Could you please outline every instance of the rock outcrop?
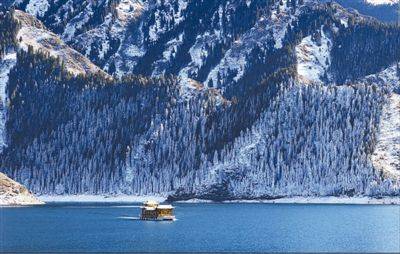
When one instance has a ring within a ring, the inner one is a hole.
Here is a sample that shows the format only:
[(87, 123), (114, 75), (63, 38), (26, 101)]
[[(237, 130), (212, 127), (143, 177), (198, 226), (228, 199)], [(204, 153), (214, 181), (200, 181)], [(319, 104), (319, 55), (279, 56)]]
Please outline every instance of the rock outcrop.
[(44, 204), (44, 202), (38, 199), (24, 186), (8, 177), (4, 174), (0, 172), (0, 205), (33, 205)]

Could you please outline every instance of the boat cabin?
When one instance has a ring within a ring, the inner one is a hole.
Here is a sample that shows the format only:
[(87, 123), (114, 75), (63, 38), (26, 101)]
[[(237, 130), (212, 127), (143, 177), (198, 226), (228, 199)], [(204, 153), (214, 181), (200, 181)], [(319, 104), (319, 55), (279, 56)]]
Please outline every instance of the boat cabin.
[(141, 213), (140, 218), (143, 220), (174, 220), (175, 216), (173, 215), (173, 211), (174, 207), (171, 205), (161, 205), (158, 203), (154, 201), (146, 201), (141, 208)]

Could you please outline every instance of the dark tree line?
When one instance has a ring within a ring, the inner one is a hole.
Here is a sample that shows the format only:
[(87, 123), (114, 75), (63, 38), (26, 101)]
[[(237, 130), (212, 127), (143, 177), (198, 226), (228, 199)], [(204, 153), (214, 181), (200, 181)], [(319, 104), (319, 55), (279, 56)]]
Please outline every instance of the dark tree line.
[(17, 21), (14, 20), (13, 16), (14, 10), (12, 9), (8, 11), (0, 11), (0, 60), (6, 52), (9, 50), (15, 47), (17, 42), (16, 34), (19, 29), (19, 25)]

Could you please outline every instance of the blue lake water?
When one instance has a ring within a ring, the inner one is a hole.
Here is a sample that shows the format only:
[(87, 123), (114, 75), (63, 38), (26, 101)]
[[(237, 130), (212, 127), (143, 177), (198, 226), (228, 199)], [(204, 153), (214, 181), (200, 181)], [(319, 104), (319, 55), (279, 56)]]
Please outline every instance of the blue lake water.
[(18, 207), (0, 208), (0, 251), (27, 251), (31, 252), (56, 251), (202, 251), (286, 251), (316, 252), (320, 251), (339, 252), (400, 252), (400, 206), (392, 205), (328, 205), (252, 204), (176, 204), (175, 214), (179, 220), (172, 222), (141, 221), (137, 219), (139, 209), (138, 205), (115, 204), (67, 204), (55, 203), (36, 207)]

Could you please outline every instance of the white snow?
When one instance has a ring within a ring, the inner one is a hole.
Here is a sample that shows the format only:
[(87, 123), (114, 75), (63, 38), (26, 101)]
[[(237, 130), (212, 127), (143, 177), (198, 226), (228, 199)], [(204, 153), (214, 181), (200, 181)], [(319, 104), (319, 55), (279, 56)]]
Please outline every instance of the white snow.
[(4, 59), (0, 59), (0, 97), (3, 104), (4, 106), (6, 102), (6, 87), (10, 70), (15, 66), (16, 62), (16, 52), (12, 52), (7, 54), (2, 58)]
[(47, 203), (50, 202), (108, 202), (113, 203), (111, 202), (119, 203), (146, 202), (144, 201), (152, 200), (156, 201), (160, 203), (166, 201), (166, 196), (154, 195), (136, 196), (138, 195), (117, 195), (113, 196), (95, 195), (86, 195), (44, 195), (38, 196), (39, 199)]
[[(164, 7), (161, 9), (156, 9), (154, 12), (155, 23), (149, 27), (149, 37), (150, 41), (156, 41), (159, 37), (162, 34), (181, 23), (184, 19), (184, 12), (189, 4), (187, 0), (177, 0), (178, 6), (177, 10), (174, 7), (176, 1), (168, 0), (165, 1), (157, 1), (156, 7)], [(166, 24), (160, 21), (163, 20), (167, 20)]]
[(344, 17), (340, 19), (341, 24), (346, 28), (348, 27), (348, 18), (346, 17)]
[[(138, 22), (139, 24), (135, 31), (127, 32), (127, 29), (132, 28), (130, 25), (140, 19), (145, 9), (146, 11), (149, 7), (147, 2), (144, 3), (139, 0), (125, 0), (120, 2), (116, 9), (117, 11), (117, 19), (112, 18), (112, 15), (106, 18), (103, 24), (96, 28), (91, 30), (90, 31), (79, 36), (81, 38), (89, 40), (91, 45), (97, 43), (97, 41), (109, 41), (118, 38), (121, 43), (116, 53), (111, 57), (109, 62), (103, 67), (107, 70), (112, 62), (114, 63), (116, 68), (115, 74), (120, 77), (124, 74), (131, 72), (136, 65), (139, 58), (143, 56), (146, 52), (144, 44), (143, 22)], [(87, 46), (81, 43), (80, 46), (87, 47)]]
[(246, 3), (247, 7), (250, 7), (251, 4), (251, 0), (246, 0)]
[(184, 11), (187, 9), (188, 2), (185, 0), (178, 0), (178, 10), (175, 14), (174, 12), (174, 20), (176, 24), (177, 24), (181, 23), (184, 19), (183, 12)]
[(348, 197), (344, 196), (342, 197), (328, 196), (326, 197), (292, 197), (284, 198), (269, 200), (262, 200), (264, 199), (256, 200), (240, 200), (224, 201), (224, 203), (262, 203), (285, 204), (366, 204), (364, 205), (371, 204), (380, 204), (384, 205), (391, 204), (400, 205), (400, 197), (384, 197), (379, 199), (375, 198), (367, 197)]
[(30, 0), (26, 7), (26, 11), (30, 14), (39, 17), (43, 17), (45, 13), (48, 9), (50, 5), (49, 4), (47, 0)]
[(243, 51), (237, 51), (231, 48), (226, 53), (218, 65), (211, 70), (205, 82), (205, 85), (208, 85), (211, 80), (213, 82), (213, 86), (219, 88), (217, 87), (218, 79), (218, 75), (220, 75), (221, 83), (223, 83), (225, 77), (229, 71), (235, 70), (236, 74), (233, 80), (238, 81), (244, 74), (247, 63), (246, 56), (247, 52)]
[(397, 75), (396, 66), (397, 65), (392, 65), (394, 66), (389, 67), (378, 73), (372, 74), (365, 77), (361, 79), (361, 82), (368, 82), (372, 84), (378, 84), (379, 86), (383, 86), (387, 88), (391, 91), (395, 88), (400, 86), (399, 79)]
[[(292, 8), (287, 6), (287, 0), (283, 0), (281, 6), (278, 0), (272, 8), (271, 15), (269, 16), (260, 17), (255, 26), (238, 38), (229, 50), (227, 50), (224, 56), (221, 60), (209, 73), (205, 82), (204, 82), (206, 86), (212, 81), (214, 87), (217, 87), (217, 82), (218, 80), (227, 87), (230, 80), (226, 80), (228, 75), (233, 71), (237, 72), (232, 81), (237, 82), (242, 78), (246, 70), (248, 63), (248, 57), (256, 46), (263, 48), (267, 48), (272, 35), (274, 42), (273, 46), (277, 49), (281, 49), (283, 46), (283, 40), (287, 32), (288, 26), (292, 21), (297, 19), (302, 10), (301, 6), (298, 7), (294, 13), (293, 12)], [(304, 3), (310, 4), (312, 0), (308, 0)]]
[(343, 25), (346, 29), (348, 26), (348, 22), (350, 18), (354, 20), (356, 24), (357, 23), (360, 22), (364, 22), (365, 20), (370, 18), (370, 17), (362, 15), (359, 15), (358, 12), (350, 11), (347, 9), (338, 4), (334, 1), (333, 0), (333, 5), (335, 10), (333, 14), (333, 15), (335, 19), (340, 21), (341, 25)]
[(196, 199), (192, 199), (186, 200), (176, 201), (176, 203), (213, 203), (213, 201), (212, 200), (200, 199), (194, 198)]
[(94, 13), (92, 9), (92, 5), (90, 2), (85, 8), (85, 10), (78, 15), (76, 16), (69, 22), (67, 24), (62, 35), (63, 40), (68, 42), (69, 41), (73, 39), (75, 34), (77, 30), (81, 28), (88, 22), (90, 18)]
[(156, 41), (161, 33), (165, 32), (165, 28), (161, 26), (161, 15), (159, 10), (156, 10), (155, 14), (154, 12), (155, 20), (155, 24), (149, 27), (149, 37), (150, 41)]
[(180, 45), (183, 43), (184, 33), (182, 32), (178, 37), (171, 40), (165, 44), (165, 49), (163, 53), (162, 54), (163, 57), (155, 62), (153, 65), (154, 69), (152, 73), (152, 76), (156, 76), (163, 75), (165, 72), (165, 66), (166, 66), (172, 61), (176, 54)]
[(392, 93), (383, 109), (379, 130), (377, 145), (374, 153), (372, 156), (372, 161), (374, 165), (378, 170), (382, 170), (385, 174), (389, 174), (389, 176), (400, 178), (400, 94)]
[(129, 46), (126, 50), (126, 55), (128, 56), (135, 57), (139, 57), (143, 56), (144, 53), (143, 50), (136, 45), (129, 45)]
[(109, 49), (109, 41), (106, 40), (102, 42), (100, 51), (99, 52), (99, 58), (102, 59), (103, 59), (105, 55)]
[(199, 70), (202, 67), (204, 59), (206, 59), (208, 55), (208, 51), (205, 48), (206, 42), (212, 40), (213, 38), (214, 37), (207, 32), (206, 33), (196, 38), (196, 41), (193, 46), (189, 49), (189, 53), (191, 57), (191, 62), (185, 67), (181, 69), (178, 75), (181, 79), (183, 86), (191, 85), (194, 75), (195, 77)]
[[(325, 197), (289, 197), (269, 200), (267, 199), (263, 199), (239, 200), (241, 199), (235, 200), (223, 201), (223, 203), (251, 203), (290, 204), (353, 204), (366, 204), (364, 205), (373, 204), (383, 204), (381, 205), (393, 204), (400, 205), (400, 197), (389, 197), (377, 198), (365, 197), (359, 196), (361, 197), (331, 196), (327, 196)], [(175, 203), (219, 203), (211, 200), (201, 199), (193, 199), (178, 201)]]
[[(368, 197), (336, 197), (330, 196), (328, 197), (292, 197), (269, 200), (264, 199), (244, 200), (236, 200), (224, 201), (224, 203), (256, 203), (297, 204), (295, 203), (302, 204), (400, 204), (400, 197), (384, 197), (379, 199)], [(97, 202), (120, 203), (142, 203), (149, 200), (154, 200), (160, 203), (165, 202), (166, 198), (165, 196), (134, 196), (122, 195), (112, 196), (90, 195), (70, 195), (50, 196), (45, 195), (37, 197), (46, 203), (57, 202)], [(198, 198), (186, 200), (178, 201), (175, 203), (215, 203), (213, 200), (196, 199)]]
[(11, 69), (15, 66), (16, 62), (16, 54), (17, 53), (13, 52), (5, 55), (0, 61), (0, 98), (1, 102), (0, 109), (0, 153), (6, 144), (6, 142), (5, 138), (6, 132), (5, 124), (6, 122), (6, 110), (7, 100), (6, 89), (9, 77), (9, 73)]
[(328, 69), (330, 64), (330, 59), (331, 41), (324, 32), (322, 27), (321, 30), (321, 36), (320, 45), (313, 39), (311, 35), (304, 38), (299, 45), (296, 46), (297, 65), (297, 69), (298, 75), (300, 80), (306, 83), (313, 82), (317, 82), (322, 83), (322, 80)]
[(393, 5), (397, 3), (399, 1), (397, 0), (365, 0), (366, 3), (373, 5)]
[(143, 3), (140, 2), (142, 1), (128, 0), (122, 0), (118, 5), (116, 8), (117, 14), (117, 16), (120, 22), (125, 23), (140, 16), (143, 10)]
[(288, 5), (287, 0), (282, 0), (282, 4), (281, 6), (278, 0), (277, 4), (271, 13), (271, 19), (274, 24), (272, 28), (275, 41), (275, 49), (279, 49), (283, 47), (282, 42), (286, 34), (288, 25), (292, 20), (294, 15), (291, 15), (291, 9), (286, 5)]

